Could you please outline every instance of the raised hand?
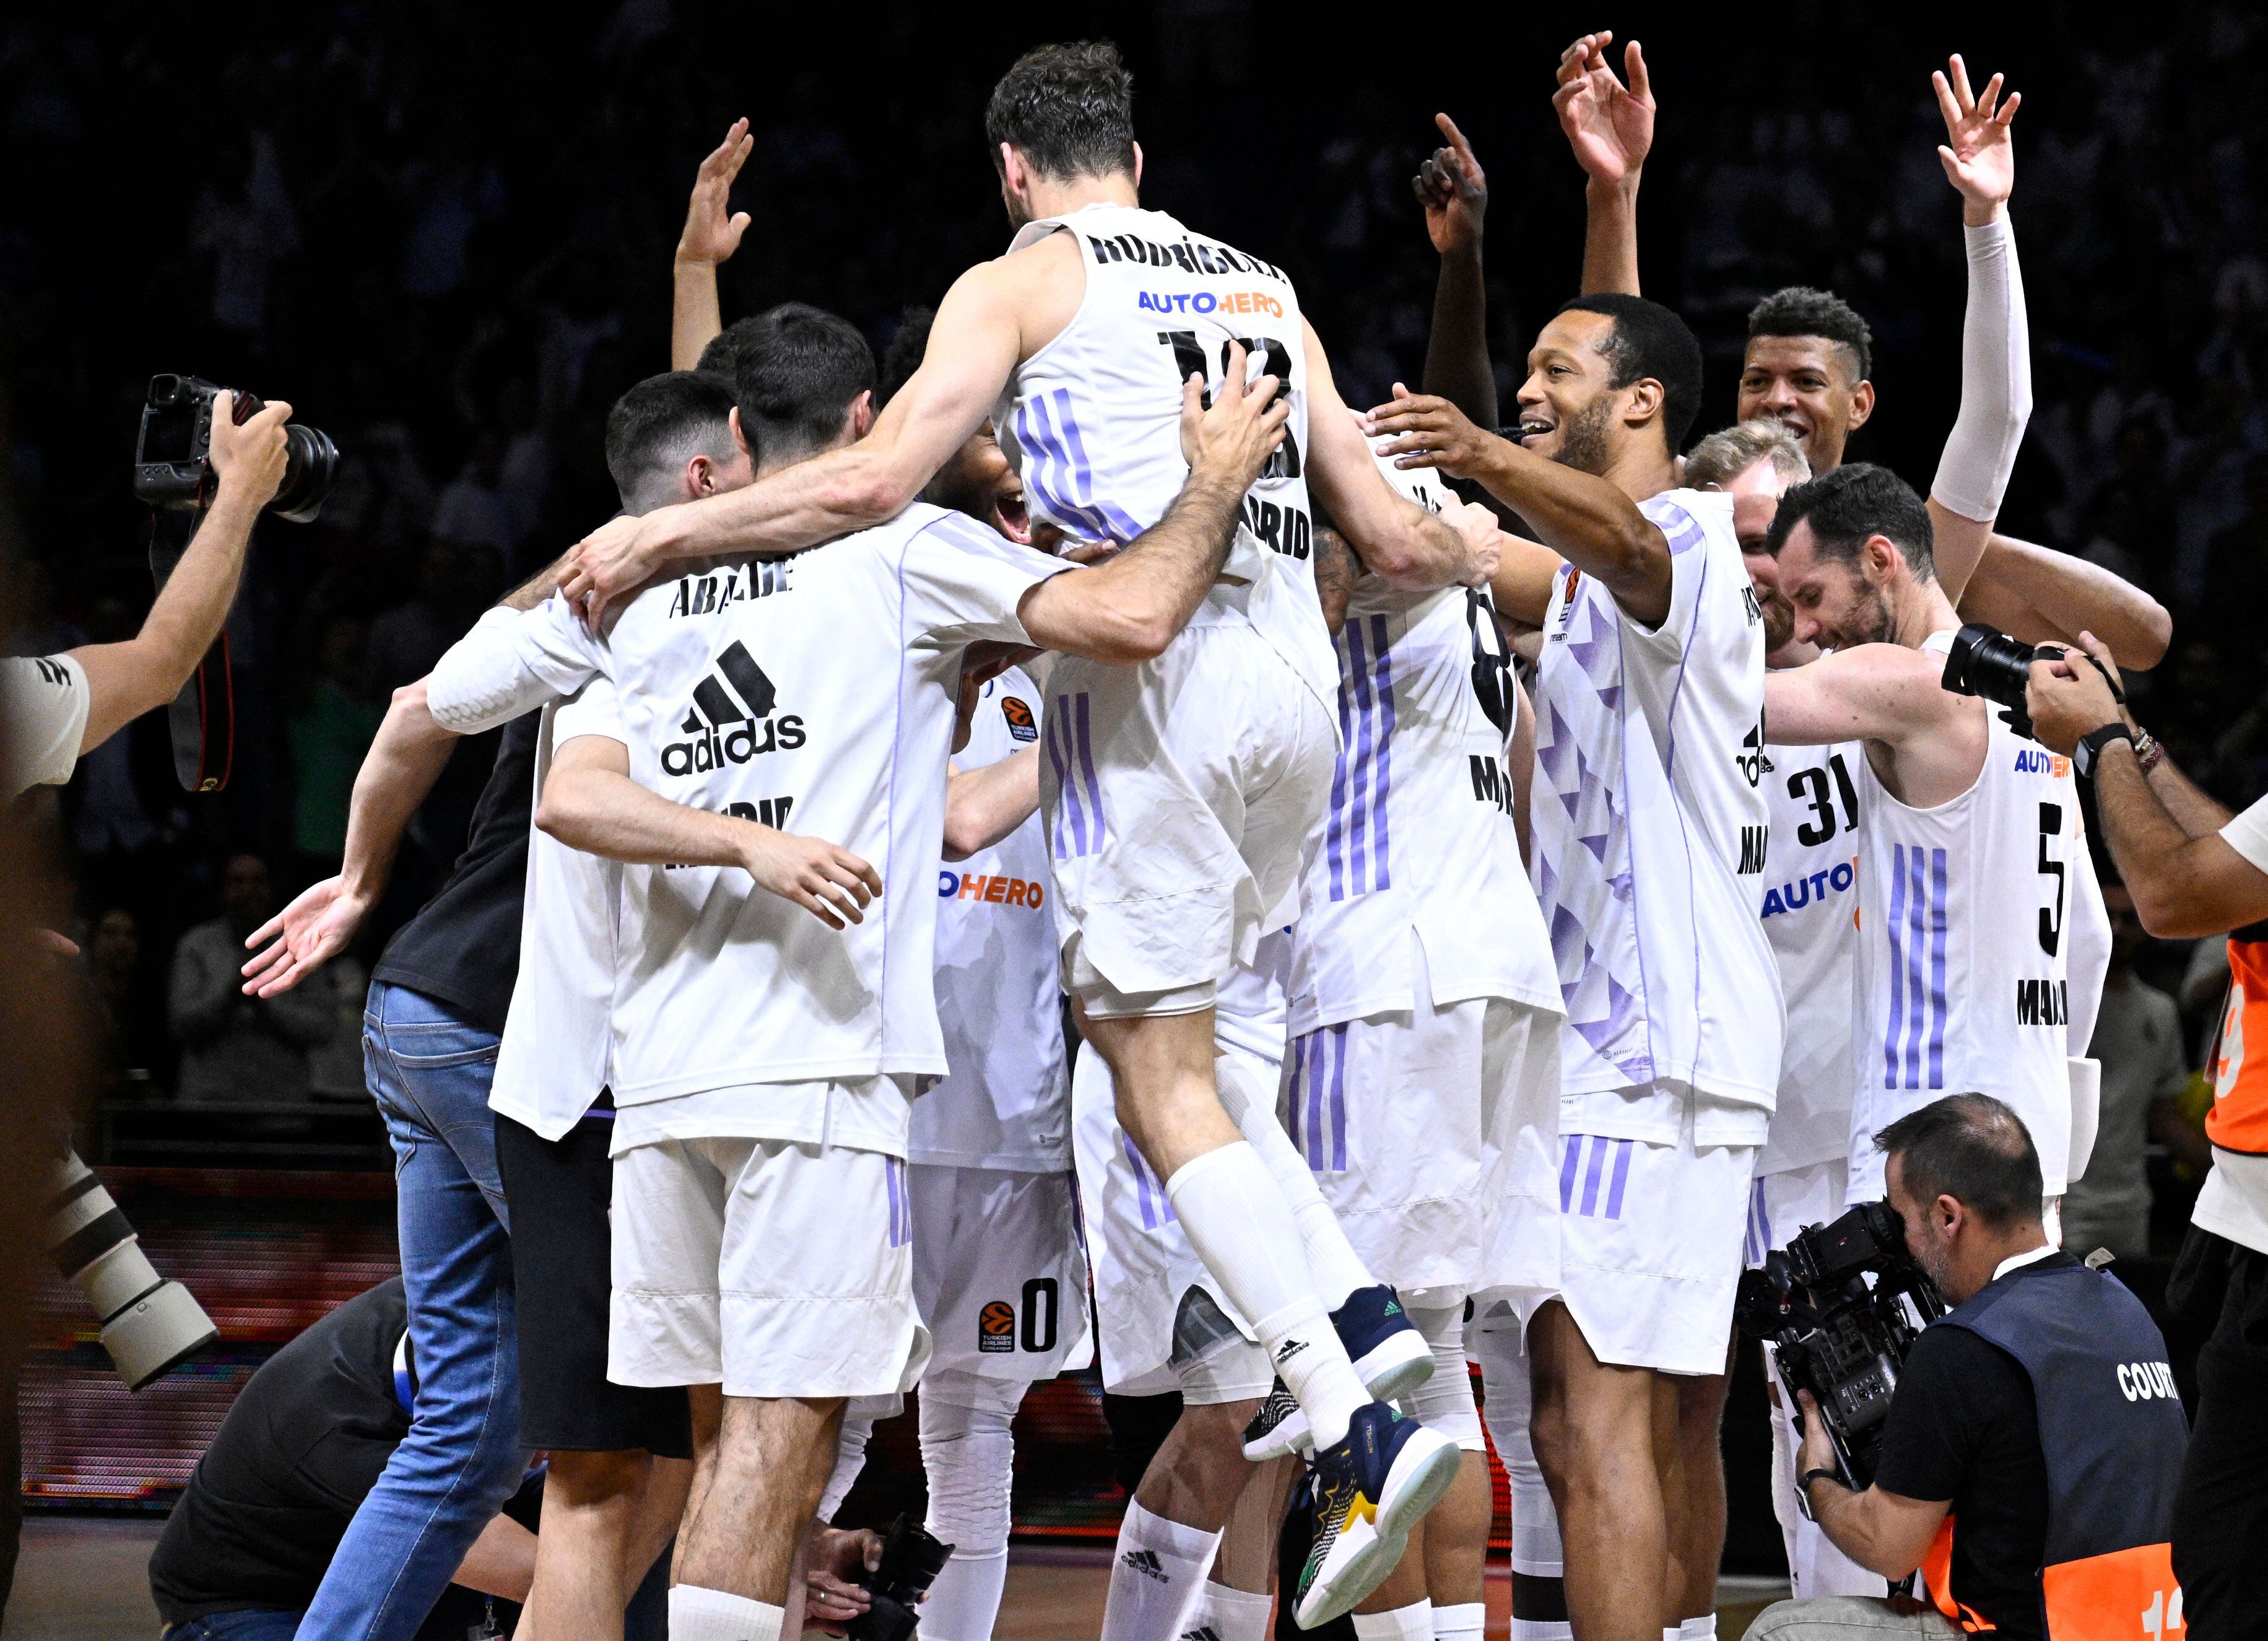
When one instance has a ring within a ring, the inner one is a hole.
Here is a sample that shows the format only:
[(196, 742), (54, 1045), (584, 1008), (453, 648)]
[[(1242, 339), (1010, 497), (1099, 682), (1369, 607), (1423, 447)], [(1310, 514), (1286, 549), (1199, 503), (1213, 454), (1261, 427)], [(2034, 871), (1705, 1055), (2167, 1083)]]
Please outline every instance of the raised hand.
[(1469, 142), (1446, 112), (1436, 114), (1437, 125), (1448, 144), (1435, 151), (1412, 181), (1413, 189), (1424, 210), (1428, 234), (1438, 254), (1446, 255), (1470, 251), (1479, 244), (1488, 198), (1486, 178)]
[(1372, 410), (1366, 420), (1366, 431), (1372, 437), (1390, 439), (1376, 452), (1401, 469), (1435, 468), (1459, 478), (1476, 478), (1493, 450), (1504, 441), (1479, 428), (1452, 402), (1438, 395), (1411, 394), (1403, 384), (1396, 382), (1394, 400)]
[(1634, 178), (1649, 153), (1653, 136), (1656, 107), (1639, 43), (1632, 40), (1624, 55), (1628, 84), (1616, 77), (1605, 55), (1615, 36), (1609, 31), (1580, 37), (1562, 55), (1553, 100), (1563, 129), (1580, 165), (1594, 182), (1614, 187)]
[(1949, 59), (1949, 70), (1933, 73), (1933, 84), (1948, 139), (1937, 151), (1949, 180), (1963, 198), (1963, 221), (1973, 227), (1995, 219), (2005, 208), (2014, 186), (2013, 145), (2010, 127), (2021, 99), (2020, 93), (2009, 92), (2003, 101), (2004, 76), (1995, 73), (1980, 96), (1972, 93), (1963, 59), (1957, 53)]
[(752, 218), (747, 211), (726, 215), (731, 187), (755, 145), (746, 117), (734, 121), (720, 144), (703, 159), (698, 169), (674, 260), (681, 263), (721, 264), (733, 254)]
[(370, 908), (369, 901), (349, 890), (342, 877), (334, 876), (312, 885), (245, 940), (247, 948), (265, 946), (242, 967), (244, 994), (268, 998), (294, 989), (318, 968), (346, 948)]
[(1181, 431), (1183, 452), (1196, 480), (1228, 483), (1241, 494), (1256, 481), (1268, 459), (1281, 443), (1289, 420), (1290, 401), (1277, 377), (1264, 374), (1247, 382), (1247, 350), (1232, 342), (1226, 372), (1209, 408), (1203, 406), (1203, 379), (1194, 372), (1185, 383)]

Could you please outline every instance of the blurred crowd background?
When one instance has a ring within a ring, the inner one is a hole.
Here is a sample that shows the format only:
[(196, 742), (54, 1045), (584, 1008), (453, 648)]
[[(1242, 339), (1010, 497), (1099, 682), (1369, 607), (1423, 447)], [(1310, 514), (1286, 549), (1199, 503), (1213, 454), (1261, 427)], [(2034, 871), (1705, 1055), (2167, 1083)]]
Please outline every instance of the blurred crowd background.
[[(1408, 186), (1440, 107), (1460, 120), (1488, 170), (1491, 324), (1506, 406), (1533, 329), (1575, 285), (1582, 187), (1550, 110), (1552, 68), (1575, 22), (1645, 40), (1662, 114), (1639, 211), (1646, 289), (1688, 314), (1709, 347), (1708, 428), (1727, 421), (1747, 308), (1783, 283), (1827, 284), (1873, 324), (1881, 408), (1853, 450), (1926, 482), (1955, 407), (1962, 279), (1956, 201), (1940, 174), (1927, 74), (1954, 48), (2022, 92), (2014, 217), (2030, 302), (2037, 407), (2002, 527), (2097, 561), (2147, 587), (2176, 613), (2176, 642), (2141, 710), (2182, 764), (2233, 806), (2268, 787), (2268, 269), (2261, 219), (2268, 172), (2268, 27), (2245, 5), (2040, 6), (1996, 18), (1938, 5), (1750, 17), (1631, 6), (1559, 24), (1377, 11), (1358, 26), (1273, 0), (1170, 0), (1085, 11), (830, 8), (824, 17), (656, 0), (242, 6), (217, 31), (184, 7), (86, 0), (0, 18), (0, 137), (11, 159), (0, 234), (0, 459), (31, 572), (8, 614), (10, 646), (33, 654), (130, 633), (150, 598), (145, 521), (126, 482), (140, 395), (153, 372), (190, 372), (289, 401), (344, 453), (342, 482), (315, 525), (265, 524), (232, 627), (239, 744), (227, 791), (191, 799), (173, 781), (161, 714), (87, 758), (62, 800), (57, 830), (76, 878), (87, 982), (110, 1023), (110, 1105), (268, 1105), (285, 1152), (325, 1100), (363, 1112), (357, 964), (288, 998), (249, 1004), (232, 983), (244, 934), (341, 857), (351, 780), (392, 689), (419, 676), (489, 601), (613, 511), (599, 436), (615, 395), (666, 364), (670, 259), (696, 164), (739, 114), (758, 139), (733, 199), (755, 222), (723, 280), (726, 319), (792, 298), (842, 311), (884, 346), (899, 316), (1007, 239), (980, 131), (983, 93), (1019, 49), (1049, 37), (1109, 33), (1137, 70), (1146, 201), (1279, 263), (1292, 275), (1353, 405), (1373, 404), (1421, 368), (1436, 264)], [(2148, 942), (2129, 921), (2098, 1051), (2143, 1124), (2119, 1129), (2127, 1195), (2146, 1166), (2162, 1228), (2175, 1227), (2202, 1090), (2194, 1076), (2225, 982), (2216, 953)], [(363, 961), (446, 872), (493, 752), (471, 740), (419, 817)]]

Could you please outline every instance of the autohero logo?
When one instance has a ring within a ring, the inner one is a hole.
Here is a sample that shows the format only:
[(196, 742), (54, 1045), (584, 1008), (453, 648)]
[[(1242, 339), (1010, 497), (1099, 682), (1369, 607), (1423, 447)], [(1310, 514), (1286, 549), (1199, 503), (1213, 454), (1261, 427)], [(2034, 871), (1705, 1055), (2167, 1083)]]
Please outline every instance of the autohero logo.
[(774, 685), (742, 644), (736, 639), (718, 656), (712, 670), (694, 688), (690, 707), (679, 729), (688, 739), (666, 744), (661, 750), (661, 766), (667, 776), (681, 776), (746, 763), (764, 754), (802, 747), (806, 739), (803, 720), (797, 715), (771, 716), (777, 695)]
[(984, 1305), (979, 1312), (977, 1348), (980, 1353), (1012, 1353), (1015, 1348), (1015, 1314), (1012, 1305), (1004, 1300), (994, 1300)]

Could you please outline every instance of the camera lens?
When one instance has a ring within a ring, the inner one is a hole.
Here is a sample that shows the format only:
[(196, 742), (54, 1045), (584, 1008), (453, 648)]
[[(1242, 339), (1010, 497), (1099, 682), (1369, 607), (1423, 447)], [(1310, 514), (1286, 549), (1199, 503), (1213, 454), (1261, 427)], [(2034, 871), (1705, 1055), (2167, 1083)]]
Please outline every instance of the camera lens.
[(1950, 644), (1941, 681), (1942, 688), (1954, 693), (1979, 697), (2021, 715), (2036, 648), (1981, 622), (1963, 626)]
[(286, 426), (287, 461), (285, 476), (269, 509), (278, 517), (296, 522), (310, 522), (317, 517), (336, 479), (338, 452), (334, 441), (321, 430), (295, 423)]

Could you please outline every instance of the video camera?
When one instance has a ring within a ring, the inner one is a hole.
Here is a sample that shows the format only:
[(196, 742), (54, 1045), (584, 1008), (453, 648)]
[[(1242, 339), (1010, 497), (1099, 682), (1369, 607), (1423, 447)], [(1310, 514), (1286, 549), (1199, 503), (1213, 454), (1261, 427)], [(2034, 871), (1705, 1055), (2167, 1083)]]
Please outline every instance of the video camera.
[(879, 1565), (864, 1575), (863, 1582), (872, 1599), (868, 1610), (845, 1626), (848, 1641), (905, 1641), (917, 1631), (919, 1603), (947, 1561), (954, 1546), (941, 1542), (905, 1513), (900, 1514), (886, 1534)]
[[(133, 485), (136, 496), (154, 509), (150, 548), (153, 578), (162, 590), (212, 499), (217, 478), (210, 459), (213, 413), (221, 388), (193, 375), (159, 374), (151, 379), (138, 430)], [(169, 710), (177, 776), (187, 791), (211, 791), (225, 785), (232, 762), (233, 714), (227, 637), (224, 632)], [(296, 523), (313, 521), (336, 480), (339, 451), (328, 435), (319, 429), (293, 423), (286, 427), (287, 462), (284, 478), (266, 510)], [(265, 407), (261, 398), (239, 389), (232, 396), (232, 421), (239, 425)]]
[(1773, 1346), (1790, 1412), (1797, 1409), (1796, 1392), (1809, 1391), (1816, 1402), (1844, 1477), (1856, 1490), (1870, 1485), (1879, 1463), (1882, 1426), (1905, 1358), (1920, 1330), (1947, 1309), (1933, 1284), (1907, 1247), (1901, 1220), (1885, 1202), (1859, 1204), (1830, 1224), (1807, 1227), (1792, 1238), (1787, 1249), (1770, 1252), (1763, 1267), (1743, 1272), (1737, 1291), (1734, 1320), (1742, 1332)]

